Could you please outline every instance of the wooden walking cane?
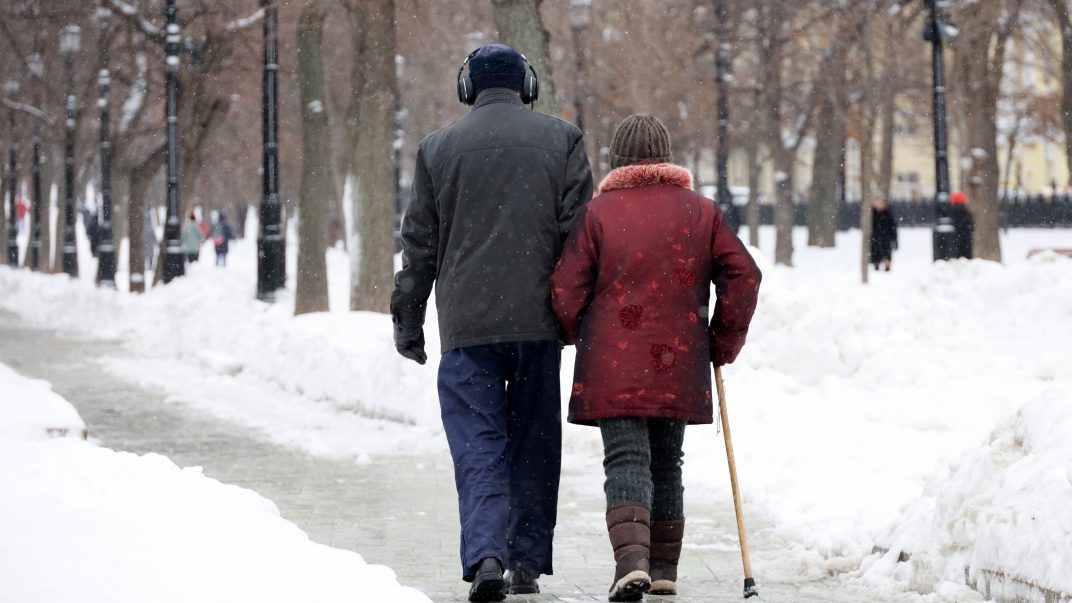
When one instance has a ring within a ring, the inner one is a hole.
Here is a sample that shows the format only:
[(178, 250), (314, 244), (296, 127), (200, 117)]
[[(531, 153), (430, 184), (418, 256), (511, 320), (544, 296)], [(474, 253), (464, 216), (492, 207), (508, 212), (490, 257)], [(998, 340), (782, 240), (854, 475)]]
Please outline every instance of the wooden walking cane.
[(716, 386), (719, 400), (720, 412), (724, 433), (727, 458), (729, 469), (733, 499), (744, 570), (744, 590), (743, 595), (745, 599), (759, 595), (752, 574), (747, 544), (746, 531), (742, 510), (741, 500), (736, 470), (723, 381), (720, 367), (715, 367)]

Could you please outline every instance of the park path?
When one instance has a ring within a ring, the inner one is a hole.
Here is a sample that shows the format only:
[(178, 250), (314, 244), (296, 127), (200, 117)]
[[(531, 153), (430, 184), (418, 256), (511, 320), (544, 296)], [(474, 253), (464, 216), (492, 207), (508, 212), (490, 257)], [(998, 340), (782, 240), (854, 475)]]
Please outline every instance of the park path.
[[(127, 354), (119, 342), (102, 341), (24, 325), (16, 316), (0, 310), (0, 361), (25, 375), (50, 381), (57, 392), (73, 403), (86, 422), (91, 438), (107, 447), (139, 453), (156, 452), (167, 456), (180, 466), (201, 466), (213, 479), (253, 489), (276, 503), (282, 515), (302, 528), (314, 541), (359, 552), (368, 562), (392, 566), (402, 583), (417, 587), (437, 602), (465, 601), (465, 585), (458, 579), (457, 556), (458, 545), (457, 510), (449, 458), (398, 457), (378, 458), (368, 463), (318, 457), (270, 442), (260, 434), (178, 403), (159, 392), (119, 379), (103, 369), (96, 359)], [(555, 552), (556, 575), (542, 578), (543, 595), (508, 599), (512, 601), (567, 602), (603, 601), (612, 563), (602, 515), (602, 501), (591, 496), (592, 488), (578, 489), (579, 480), (591, 478), (568, 472), (564, 473)], [(681, 569), (682, 593), (665, 601), (692, 602), (740, 601), (741, 574), (732, 509), (689, 499), (690, 520)], [(884, 600), (835, 579), (759, 580), (762, 601), (851, 603)], [(768, 525), (749, 525), (753, 564), (766, 558), (785, 558), (790, 544)]]

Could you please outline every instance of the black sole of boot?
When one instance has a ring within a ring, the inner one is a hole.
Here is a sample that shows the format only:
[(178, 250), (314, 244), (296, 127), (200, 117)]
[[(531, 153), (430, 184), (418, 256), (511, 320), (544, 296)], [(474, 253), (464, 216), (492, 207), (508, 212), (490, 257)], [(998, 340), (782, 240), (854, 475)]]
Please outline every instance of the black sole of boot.
[(468, 600), (472, 603), (486, 603), (503, 601), (506, 597), (504, 580), (488, 580), (481, 583), (471, 590)]

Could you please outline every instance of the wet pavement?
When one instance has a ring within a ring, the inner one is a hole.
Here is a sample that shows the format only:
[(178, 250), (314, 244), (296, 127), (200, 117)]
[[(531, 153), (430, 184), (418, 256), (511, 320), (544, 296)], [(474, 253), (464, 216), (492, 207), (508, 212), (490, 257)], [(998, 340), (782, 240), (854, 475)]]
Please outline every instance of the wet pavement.
[[(449, 459), (398, 456), (362, 463), (310, 455), (300, 450), (275, 444), (250, 429), (186, 406), (162, 393), (119, 379), (101, 368), (98, 358), (129, 355), (120, 342), (101, 341), (27, 326), (12, 314), (0, 311), (0, 360), (24, 375), (51, 381), (56, 391), (73, 403), (86, 422), (91, 439), (106, 447), (140, 453), (155, 452), (165, 455), (181, 466), (202, 466), (207, 476), (252, 489), (275, 502), (283, 516), (301, 527), (314, 541), (359, 552), (369, 562), (392, 566), (402, 583), (417, 587), (438, 602), (465, 601), (466, 585), (459, 580), (457, 508)], [(556, 575), (541, 578), (542, 596), (510, 597), (509, 601), (604, 601), (613, 567), (602, 515), (602, 503), (589, 475), (568, 473), (564, 474), (555, 548)], [(710, 602), (741, 600), (741, 564), (731, 506), (687, 499), (690, 516), (680, 574), (680, 596), (647, 598), (651, 601)], [(762, 601), (794, 602), (851, 602), (883, 600), (832, 577), (809, 581), (786, 568), (787, 550), (793, 546), (771, 527), (750, 519), (749, 531), (752, 561), (758, 567), (767, 559), (779, 559), (780, 575), (794, 577), (780, 580), (757, 571)]]

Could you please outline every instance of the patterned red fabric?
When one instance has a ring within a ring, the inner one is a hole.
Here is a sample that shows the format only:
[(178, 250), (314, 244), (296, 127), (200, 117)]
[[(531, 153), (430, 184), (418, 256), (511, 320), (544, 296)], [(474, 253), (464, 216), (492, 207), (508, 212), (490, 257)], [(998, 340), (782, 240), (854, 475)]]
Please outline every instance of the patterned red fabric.
[[(577, 359), (568, 420), (589, 425), (603, 418), (630, 416), (674, 418), (709, 424), (713, 418), (710, 362), (720, 365), (731, 363), (742, 349), (757, 300), (761, 274), (742, 242), (727, 228), (715, 203), (690, 190), (693, 179), (686, 169), (671, 164), (642, 163), (613, 170), (600, 186), (600, 194), (590, 202), (575, 223), (552, 278), (552, 303), (566, 342), (577, 345)], [(711, 282), (715, 284), (717, 302), (708, 320)]]

